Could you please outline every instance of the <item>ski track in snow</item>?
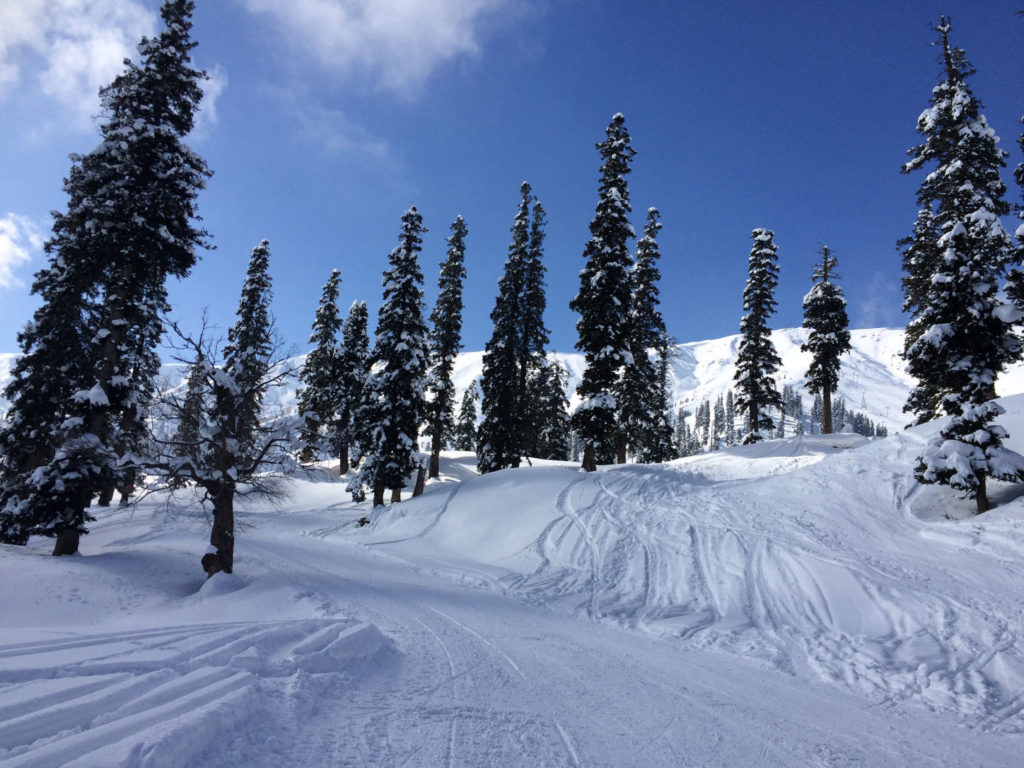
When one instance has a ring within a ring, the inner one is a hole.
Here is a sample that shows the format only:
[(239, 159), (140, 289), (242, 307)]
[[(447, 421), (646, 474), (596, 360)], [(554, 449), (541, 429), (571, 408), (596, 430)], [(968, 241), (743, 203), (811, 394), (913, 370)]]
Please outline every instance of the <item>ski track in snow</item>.
[(341, 669), (377, 652), (384, 640), (374, 627), (349, 620), (301, 620), (276, 622), (238, 622), (180, 626), (99, 634), (60, 633), (66, 636), (48, 641), (0, 645), (0, 763), (10, 768), (117, 765), (180, 766), (199, 753), (223, 730), (238, 726), (250, 716), (260, 695), (297, 674)]
[[(623, 467), (592, 477), (593, 500), (574, 509), (571, 500), (582, 492), (578, 481), (568, 487), (556, 506), (564, 517), (553, 519), (534, 546), (542, 556), (536, 571), (506, 578), (505, 585), (535, 603), (564, 606), (593, 618), (641, 628), (657, 636), (683, 638), (693, 647), (730, 651), (796, 674), (808, 669), (822, 678), (869, 695), (879, 705), (912, 698), (935, 710), (955, 710), (966, 722), (988, 729), (1024, 733), (1024, 697), (1013, 685), (1024, 671), (1024, 658), (1017, 644), (1023, 613), (1007, 616), (984, 597), (986, 590), (1004, 585), (977, 585), (972, 598), (961, 584), (944, 582), (942, 563), (932, 553), (909, 569), (907, 551), (891, 552), (907, 534), (906, 477), (893, 476), (891, 514), (873, 518), (857, 516), (836, 527), (836, 514), (822, 521), (814, 509), (837, 493), (827, 473), (813, 465), (787, 481), (789, 520), (782, 521), (773, 506), (770, 481), (707, 483), (680, 467)], [(1009, 579), (1024, 583), (1022, 563), (1007, 561)], [(855, 548), (866, 539), (879, 546), (875, 550)], [(838, 460), (857, 461), (855, 452)]]

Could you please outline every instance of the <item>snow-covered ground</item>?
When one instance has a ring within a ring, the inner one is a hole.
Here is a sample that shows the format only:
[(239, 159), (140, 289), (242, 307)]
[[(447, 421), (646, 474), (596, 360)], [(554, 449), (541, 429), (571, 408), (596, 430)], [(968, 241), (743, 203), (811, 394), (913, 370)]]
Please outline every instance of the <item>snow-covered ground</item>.
[[(873, 442), (851, 435), (794, 438), (652, 466), (623, 466), (588, 475), (552, 462), (476, 477), (468, 454), (448, 454), (443, 477), (421, 497), (377, 511), (368, 527), (354, 524), (368, 509), (349, 503), (342, 484), (324, 475), (295, 479), (283, 507), (250, 506), (238, 535), (235, 574), (203, 579), (198, 562), (208, 534), (205, 517), (152, 497), (133, 511), (104, 510), (75, 558), (50, 558), (47, 541), (0, 549), (0, 766), (710, 766), (1015, 766), (1024, 763), (1024, 501), (1021, 488), (995, 484), (996, 509), (978, 518), (951, 491), (912, 483), (914, 457), (934, 425)], [(1006, 399), (1012, 448), (1024, 449), (1024, 395)]]

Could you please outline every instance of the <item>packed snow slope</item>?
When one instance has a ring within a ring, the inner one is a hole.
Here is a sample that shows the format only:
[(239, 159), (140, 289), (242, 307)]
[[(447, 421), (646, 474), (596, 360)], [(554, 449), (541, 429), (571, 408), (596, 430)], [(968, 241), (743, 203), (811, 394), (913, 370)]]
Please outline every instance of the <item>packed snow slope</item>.
[[(850, 435), (794, 438), (694, 457), (666, 465), (610, 467), (589, 475), (552, 462), (477, 477), (468, 454), (447, 455), (442, 478), (421, 497), (375, 511), (364, 528), (354, 522), (370, 510), (347, 500), (343, 484), (325, 473), (295, 479), (283, 508), (250, 505), (238, 534), (235, 574), (204, 580), (197, 564), (208, 534), (206, 518), (175, 501), (151, 497), (130, 513), (105, 509), (75, 558), (50, 558), (46, 540), (0, 550), (0, 766), (801, 766), (1016, 766), (1024, 753), (1024, 606), (1024, 499), (1016, 486), (993, 484), (994, 510), (979, 518), (948, 489), (914, 485), (914, 457), (937, 424), (879, 440)], [(1005, 399), (1012, 448), (1024, 449), (1024, 395)]]

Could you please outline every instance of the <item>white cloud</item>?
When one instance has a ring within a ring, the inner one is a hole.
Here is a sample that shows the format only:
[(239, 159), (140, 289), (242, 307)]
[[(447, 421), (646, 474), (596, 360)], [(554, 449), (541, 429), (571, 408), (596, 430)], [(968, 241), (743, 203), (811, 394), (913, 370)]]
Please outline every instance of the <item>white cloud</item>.
[(412, 93), (424, 83), (438, 65), (455, 58), (478, 53), (481, 27), (498, 13), (511, 7), (516, 0), (291, 0), (244, 0), (250, 12), (268, 14), (289, 34), (302, 50), (310, 52), (324, 67), (347, 76), (369, 76), (374, 84), (404, 94)]
[(203, 92), (203, 96), (197, 116), (192, 135), (202, 137), (207, 135), (212, 126), (216, 124), (218, 119), (217, 110), (217, 100), (226, 88), (228, 84), (227, 72), (218, 64), (208, 71), (209, 79), (200, 83)]
[(888, 271), (874, 273), (867, 282), (866, 289), (860, 292), (860, 300), (852, 305), (853, 328), (898, 327), (905, 324), (905, 318), (901, 315), (903, 298), (899, 281)]
[(137, 0), (0, 0), (0, 96), (25, 79), (72, 112), (76, 120), (85, 122), (99, 111), (98, 89), (112, 80), (121, 69), (123, 60), (133, 55), (140, 36), (154, 33), (157, 16)]
[(379, 167), (392, 167), (395, 163), (390, 145), (367, 130), (356, 125), (341, 111), (323, 106), (304, 87), (284, 87), (265, 86), (265, 90), (293, 120), (297, 138), (327, 154), (340, 155)]
[(39, 227), (29, 218), (13, 213), (9, 213), (0, 219), (0, 289), (24, 286), (24, 281), (20, 280), (15, 273), (18, 267), (31, 261), (33, 255), (41, 251), (43, 244), (43, 238)]

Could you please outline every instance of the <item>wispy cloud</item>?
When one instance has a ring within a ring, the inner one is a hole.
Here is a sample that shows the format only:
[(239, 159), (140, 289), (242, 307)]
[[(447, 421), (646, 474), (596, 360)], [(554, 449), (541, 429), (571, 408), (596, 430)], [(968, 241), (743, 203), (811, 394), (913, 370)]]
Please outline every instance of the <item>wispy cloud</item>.
[(227, 73), (219, 64), (207, 71), (209, 79), (201, 83), (203, 97), (192, 134), (197, 137), (206, 137), (218, 121), (217, 109), (217, 102), (220, 96), (227, 87), (228, 83)]
[(246, 7), (253, 13), (269, 15), (303, 51), (307, 51), (324, 67), (341, 75), (368, 78), (374, 85), (405, 95), (412, 95), (423, 85), (438, 65), (458, 57), (479, 54), (481, 30), (488, 22), (518, 4), (517, 0), (324, 0), (245, 0)]
[(894, 280), (891, 272), (879, 272), (874, 273), (860, 293), (861, 298), (851, 305), (853, 326), (859, 328), (890, 327), (898, 327), (905, 324), (905, 319), (901, 314), (903, 298), (899, 280)]
[(157, 16), (137, 0), (18, 0), (0, 3), (0, 98), (24, 80), (64, 107), (76, 121), (85, 124), (99, 111), (98, 89), (110, 81), (120, 70), (124, 59), (133, 55), (140, 36), (154, 33)]
[(17, 214), (9, 213), (0, 219), (0, 289), (20, 287), (26, 284), (16, 274), (18, 268), (32, 260), (33, 256), (41, 251), (43, 244), (43, 239), (40, 229), (30, 218)]
[(393, 170), (396, 162), (389, 143), (354, 123), (340, 110), (322, 105), (307, 88), (296, 86), (287, 87), (265, 86), (264, 90), (287, 113), (294, 128), (294, 135), (297, 140), (310, 145), (328, 155), (341, 155), (350, 160)]

